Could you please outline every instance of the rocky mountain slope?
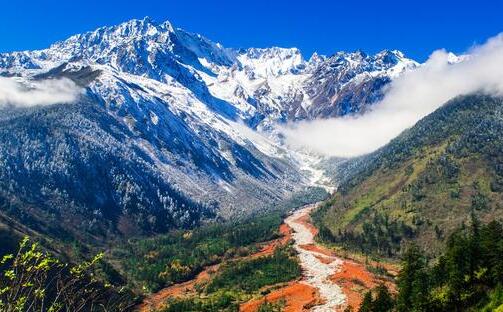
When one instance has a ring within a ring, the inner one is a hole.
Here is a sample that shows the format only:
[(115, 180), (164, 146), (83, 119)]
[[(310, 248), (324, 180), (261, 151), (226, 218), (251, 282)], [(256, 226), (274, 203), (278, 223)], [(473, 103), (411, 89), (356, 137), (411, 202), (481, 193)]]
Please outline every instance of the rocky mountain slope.
[[(0, 54), (0, 75), (27, 85), (34, 81), (68, 78), (83, 89), (77, 102), (45, 107), (4, 106), (0, 124), (1, 196), (7, 215), (23, 215), (41, 228), (47, 227), (46, 214), (56, 220), (65, 219), (65, 229), (86, 229), (91, 233), (98, 227), (105, 231), (136, 232), (165, 230), (173, 227), (192, 226), (208, 217), (230, 218), (254, 213), (282, 200), (312, 184), (312, 172), (319, 173), (314, 165), (319, 159), (288, 149), (270, 135), (276, 123), (336, 116), (359, 112), (382, 97), (383, 87), (397, 75), (419, 65), (396, 51), (384, 51), (370, 57), (361, 52), (336, 54), (330, 57), (314, 55), (307, 62), (296, 48), (230, 49), (196, 34), (175, 28), (169, 22), (158, 23), (146, 18), (73, 36), (44, 50)], [(43, 217), (33, 211), (39, 206), (43, 207)], [(69, 218), (77, 213), (83, 218)]]

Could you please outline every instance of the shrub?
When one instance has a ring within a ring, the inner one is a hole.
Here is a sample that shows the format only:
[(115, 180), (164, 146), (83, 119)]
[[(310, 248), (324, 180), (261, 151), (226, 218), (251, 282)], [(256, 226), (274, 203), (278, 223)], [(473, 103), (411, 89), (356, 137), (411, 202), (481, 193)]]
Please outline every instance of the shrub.
[(70, 311), (74, 312), (83, 311), (126, 311), (132, 305), (129, 295), (123, 288), (119, 291), (110, 285), (99, 280), (93, 270), (96, 265), (101, 259), (104, 254), (99, 254), (89, 261), (73, 266), (63, 263), (42, 250), (37, 243), (30, 243), (28, 237), (21, 241), (17, 254), (5, 254), (0, 261), (0, 311), (17, 311), (22, 312), (41, 311), (45, 312)]

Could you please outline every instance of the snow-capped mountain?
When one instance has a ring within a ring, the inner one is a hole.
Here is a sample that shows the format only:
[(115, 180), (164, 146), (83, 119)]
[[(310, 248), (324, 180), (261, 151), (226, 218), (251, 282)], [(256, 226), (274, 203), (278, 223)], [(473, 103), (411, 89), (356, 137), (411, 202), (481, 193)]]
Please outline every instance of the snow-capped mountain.
[(347, 114), (360, 112), (383, 97), (383, 86), (385, 85), (405, 71), (414, 69), (418, 66), (416, 62), (406, 58), (400, 51), (390, 51), (386, 50), (372, 56), (367, 55), (360, 51), (352, 53), (337, 53), (317, 66), (305, 84), (305, 89), (311, 104), (306, 110), (311, 118), (343, 116)]
[[(93, 221), (106, 214), (111, 223), (129, 224), (154, 230), (164, 223), (163, 228), (177, 226), (190, 224), (211, 213), (227, 218), (255, 212), (313, 183), (307, 168), (319, 175), (318, 171), (306, 165), (305, 161), (312, 158), (281, 145), (268, 135), (277, 123), (337, 116), (365, 111), (366, 107), (382, 97), (383, 86), (405, 71), (414, 69), (418, 64), (397, 51), (384, 51), (370, 57), (361, 52), (348, 53), (340, 52), (328, 57), (315, 54), (307, 61), (296, 48), (234, 49), (226, 48), (203, 37), (174, 27), (169, 22), (158, 23), (146, 18), (73, 36), (44, 50), (0, 54), (0, 75), (17, 79), (22, 82), (66, 77), (85, 89), (84, 95), (75, 103), (52, 107), (17, 108), (7, 117), (2, 117), (0, 127), (0, 175), (4, 190), (0, 196), (19, 203), (50, 202), (57, 211), (66, 205), (93, 216)], [(18, 150), (14, 154), (8, 146), (16, 143), (14, 132), (20, 139)], [(94, 175), (102, 187), (88, 187)], [(141, 218), (122, 220), (129, 212)]]
[[(73, 36), (66, 40), (56, 43), (46, 50), (8, 53), (0, 56), (0, 70), (20, 73), (45, 71), (65, 63), (74, 63), (95, 66), (104, 65), (108, 70), (134, 75), (168, 84), (180, 84), (199, 97), (213, 105), (221, 104), (222, 113), (229, 114), (233, 117), (239, 117), (253, 127), (272, 121), (337, 116), (360, 110), (358, 98), (350, 102), (341, 95), (351, 90), (372, 86), (376, 89), (406, 70), (416, 68), (419, 64), (405, 57), (400, 51), (383, 51), (373, 56), (369, 56), (360, 51), (351, 53), (339, 52), (330, 57), (314, 54), (307, 62), (297, 48), (270, 48), (228, 49), (199, 35), (175, 28), (168, 22), (158, 24), (147, 18), (141, 20), (133, 20), (116, 26), (99, 28), (95, 31)], [(376, 95), (365, 102), (370, 105), (378, 96)], [(231, 107), (222, 104), (219, 100), (227, 101)]]

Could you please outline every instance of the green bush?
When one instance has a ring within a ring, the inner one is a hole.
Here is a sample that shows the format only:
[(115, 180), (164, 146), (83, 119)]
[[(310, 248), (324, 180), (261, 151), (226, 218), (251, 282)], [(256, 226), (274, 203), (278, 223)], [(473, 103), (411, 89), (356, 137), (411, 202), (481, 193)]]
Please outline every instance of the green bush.
[(233, 294), (229, 293), (221, 293), (209, 298), (204, 299), (196, 298), (175, 298), (168, 300), (167, 307), (162, 310), (162, 312), (231, 312), (239, 312), (239, 307), (238, 300)]
[(128, 293), (116, 289), (100, 280), (94, 273), (94, 268), (100, 261), (103, 255), (99, 254), (91, 260), (77, 265), (71, 266), (62, 262), (41, 250), (37, 243), (30, 244), (27, 237), (21, 241), (18, 252), (14, 254), (7, 254), (2, 257), (0, 263), (0, 311), (15, 311), (24, 312), (47, 311), (51, 312), (62, 311), (126, 311), (132, 304)]
[(288, 250), (282, 249), (277, 249), (273, 255), (261, 257), (253, 259), (240, 260), (226, 264), (221, 270), (219, 274), (211, 281), (206, 290), (210, 293), (222, 289), (240, 290), (249, 293), (256, 291), (265, 286), (289, 281), (298, 277), (301, 275), (301, 268), (296, 259)]

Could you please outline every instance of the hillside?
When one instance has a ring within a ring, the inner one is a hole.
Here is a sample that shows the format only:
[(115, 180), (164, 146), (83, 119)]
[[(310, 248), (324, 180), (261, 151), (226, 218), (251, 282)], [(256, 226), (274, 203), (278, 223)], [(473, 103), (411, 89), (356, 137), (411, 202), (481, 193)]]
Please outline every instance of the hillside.
[(502, 99), (483, 95), (470, 95), (453, 99), (406, 131), (382, 148), (372, 154), (348, 161), (338, 168), (339, 177), (341, 181), (338, 191), (314, 216), (320, 228), (320, 238), (358, 251), (375, 253), (384, 256), (396, 256), (402, 248), (404, 241), (413, 239), (428, 252), (436, 254), (450, 233), (469, 219), (472, 212), (485, 222), (503, 217), (503, 139)]
[(118, 232), (129, 235), (143, 231), (148, 232), (163, 231), (197, 225), (202, 216), (210, 216), (210, 209), (189, 199), (171, 186), (164, 174), (151, 165), (149, 156), (124, 139), (130, 133), (128, 129), (117, 124), (113, 118), (87, 100), (79, 105), (58, 105), (40, 109), (28, 109), (12, 111), (0, 121), (1, 161), (0, 178), (0, 200), (1, 214), (15, 218), (31, 229), (55, 237), (75, 237), (87, 240), (97, 240)]

